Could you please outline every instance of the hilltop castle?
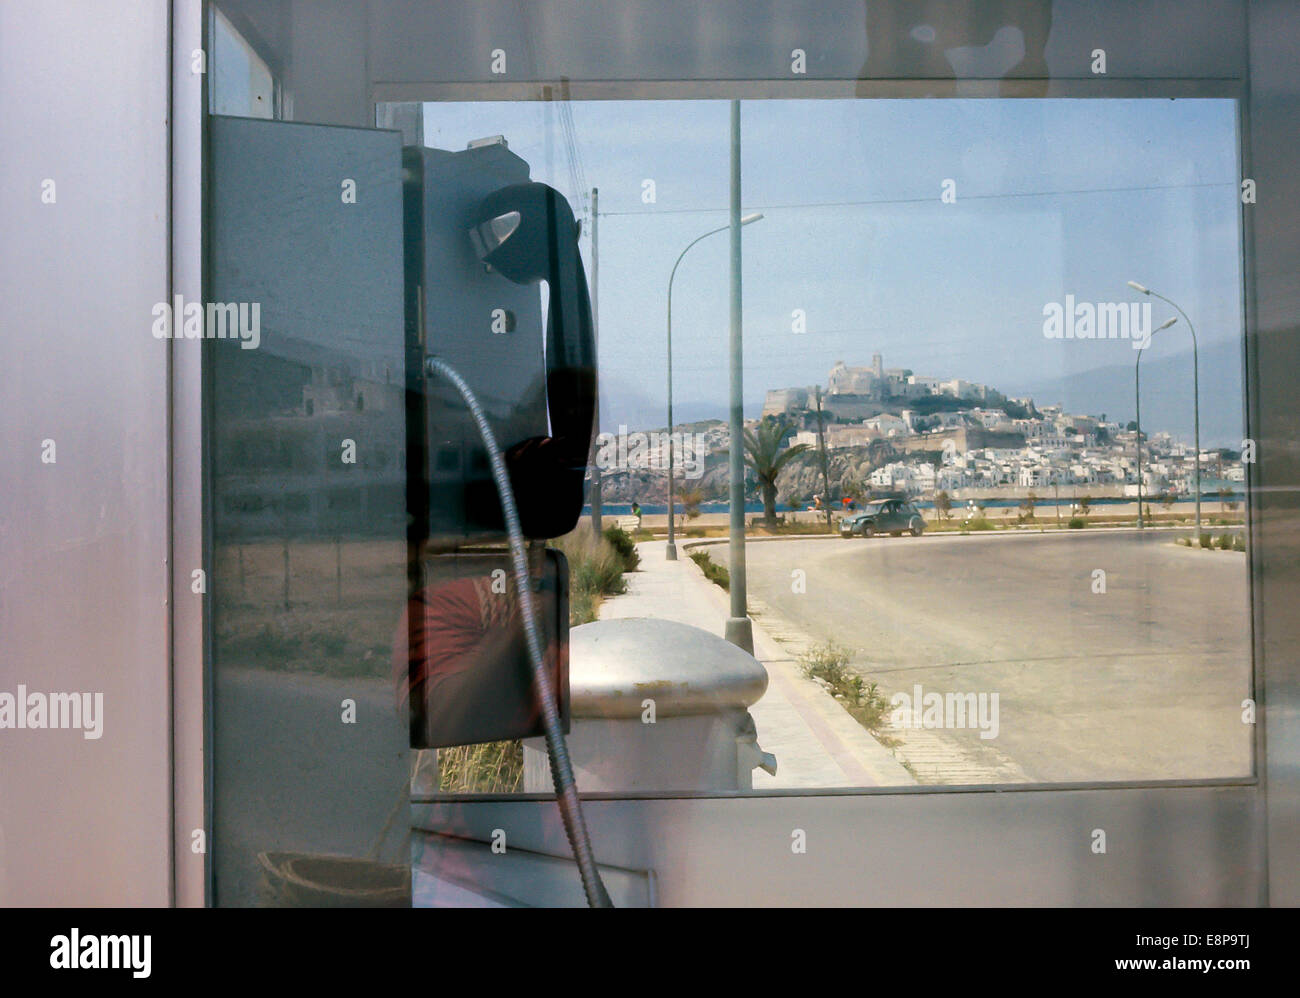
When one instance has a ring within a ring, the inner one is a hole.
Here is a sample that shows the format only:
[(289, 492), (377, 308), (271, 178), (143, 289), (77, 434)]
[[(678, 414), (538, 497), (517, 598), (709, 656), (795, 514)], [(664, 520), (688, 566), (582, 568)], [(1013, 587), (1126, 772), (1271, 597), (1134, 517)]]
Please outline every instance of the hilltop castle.
[[(890, 400), (904, 400), (933, 395), (947, 395), (955, 398), (995, 405), (1005, 401), (1005, 396), (985, 385), (958, 378), (947, 380), (916, 374), (906, 368), (884, 368), (881, 353), (875, 352), (870, 367), (851, 367), (838, 360), (828, 374), (825, 395), (827, 407), (838, 414), (865, 417), (880, 411), (880, 406)], [(762, 414), (766, 416), (783, 414), (813, 407), (816, 387), (797, 387), (771, 390), (766, 393)]]

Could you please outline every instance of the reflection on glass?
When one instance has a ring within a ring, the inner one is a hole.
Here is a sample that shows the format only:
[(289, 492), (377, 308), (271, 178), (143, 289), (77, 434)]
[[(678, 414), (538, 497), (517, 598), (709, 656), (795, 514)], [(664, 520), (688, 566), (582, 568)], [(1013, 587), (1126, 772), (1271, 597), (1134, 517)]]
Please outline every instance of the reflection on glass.
[[(423, 584), (409, 600), (398, 625), (394, 641), (394, 673), (400, 709), (409, 710), (412, 747), (422, 749), (474, 746), (542, 733), (539, 708), (533, 693), (521, 608), (507, 551), (450, 550), (432, 554), (424, 560)], [(567, 686), (565, 646), (560, 641), (559, 613), (566, 611), (564, 565), (556, 555), (534, 548), (534, 603), (548, 665), (560, 690)], [(507, 782), (503, 773), (496, 782)]]
[[(407, 596), (405, 392), (400, 141), (390, 133), (215, 116), (211, 121), (209, 293), (213, 301), (259, 303), (259, 344), (224, 337), (184, 345), (210, 349), (211, 504), (213, 521), (212, 633), (214, 828), (213, 857), (218, 905), (409, 905), (408, 830), (410, 768), (406, 711), (395, 708), (390, 677), (394, 630)], [(370, 196), (353, 206), (341, 203), (337, 173), (340, 161)], [(311, 203), (301, 192), (313, 189), (331, 192)]]

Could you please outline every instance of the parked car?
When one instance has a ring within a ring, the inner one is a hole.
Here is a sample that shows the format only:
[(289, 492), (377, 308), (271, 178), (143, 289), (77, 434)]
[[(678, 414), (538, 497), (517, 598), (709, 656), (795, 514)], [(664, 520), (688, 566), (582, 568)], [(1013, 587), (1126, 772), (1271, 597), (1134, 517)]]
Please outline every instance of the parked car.
[(895, 537), (907, 532), (914, 536), (920, 536), (925, 528), (925, 521), (917, 508), (912, 504), (903, 500), (882, 500), (868, 503), (861, 511), (843, 518), (840, 522), (841, 537), (867, 537), (886, 532)]

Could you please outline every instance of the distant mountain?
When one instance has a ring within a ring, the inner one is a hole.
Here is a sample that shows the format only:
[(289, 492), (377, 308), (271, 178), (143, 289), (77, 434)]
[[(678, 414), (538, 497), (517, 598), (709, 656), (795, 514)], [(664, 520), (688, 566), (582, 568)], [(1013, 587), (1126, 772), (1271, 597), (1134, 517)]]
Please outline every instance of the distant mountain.
[[(631, 430), (647, 430), (665, 427), (667, 419), (666, 409), (662, 391), (653, 397), (635, 384), (616, 376), (602, 375), (600, 387), (601, 399), (601, 429), (613, 433), (621, 423)], [(727, 420), (729, 414), (725, 403), (675, 398), (673, 419), (677, 425), (711, 419)], [(747, 400), (743, 408), (746, 419), (756, 417), (762, 411), (763, 399), (761, 394), (756, 400)]]
[[(1031, 396), (1038, 407), (1060, 403), (1070, 412), (1100, 416), (1125, 424), (1134, 418), (1134, 364), (1127, 363), (1082, 370), (1053, 378), (1016, 383), (990, 385), (1012, 397)], [(1243, 436), (1242, 354), (1240, 344), (1220, 343), (1205, 346), (1200, 357), (1201, 436), (1204, 447), (1239, 447)], [(1145, 354), (1142, 364), (1142, 411), (1144, 432), (1170, 432), (1190, 442), (1193, 434), (1192, 387), (1192, 355), (1190, 349), (1176, 354)], [(616, 376), (602, 378), (601, 429), (613, 432), (621, 422), (632, 430), (648, 430), (665, 427), (666, 415), (662, 392), (652, 396), (636, 384)], [(726, 403), (677, 398), (674, 404), (674, 421), (679, 424), (709, 419), (727, 419)], [(760, 391), (743, 406), (746, 419), (759, 416), (764, 398)]]
[[(1088, 369), (1063, 377), (1019, 385), (997, 386), (1011, 396), (1031, 396), (1038, 406), (1062, 403), (1068, 412), (1105, 416), (1126, 425), (1135, 416), (1134, 363)], [(1239, 448), (1244, 432), (1242, 377), (1243, 358), (1241, 344), (1219, 343), (1205, 346), (1199, 357), (1201, 446)], [(1190, 442), (1193, 435), (1192, 354), (1190, 349), (1178, 354), (1156, 357), (1145, 353), (1141, 367), (1143, 432), (1167, 431)]]

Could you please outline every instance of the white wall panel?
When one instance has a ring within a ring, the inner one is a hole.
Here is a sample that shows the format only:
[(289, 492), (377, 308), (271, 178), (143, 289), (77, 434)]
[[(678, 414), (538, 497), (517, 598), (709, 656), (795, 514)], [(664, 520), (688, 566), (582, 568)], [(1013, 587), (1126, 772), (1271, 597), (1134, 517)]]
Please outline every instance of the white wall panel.
[[(0, 329), (5, 347), (0, 382), (0, 690), (103, 693), (104, 733), (95, 741), (74, 730), (0, 730), (0, 905), (166, 905), (170, 896), (170, 706), (168, 674), (167, 342), (153, 338), (151, 307), (168, 297), (168, 5), (164, 0), (52, 1), (0, 4)], [(55, 441), (55, 464), (41, 463), (43, 440)], [(42, 180), (55, 181), (55, 203), (42, 203)]]

